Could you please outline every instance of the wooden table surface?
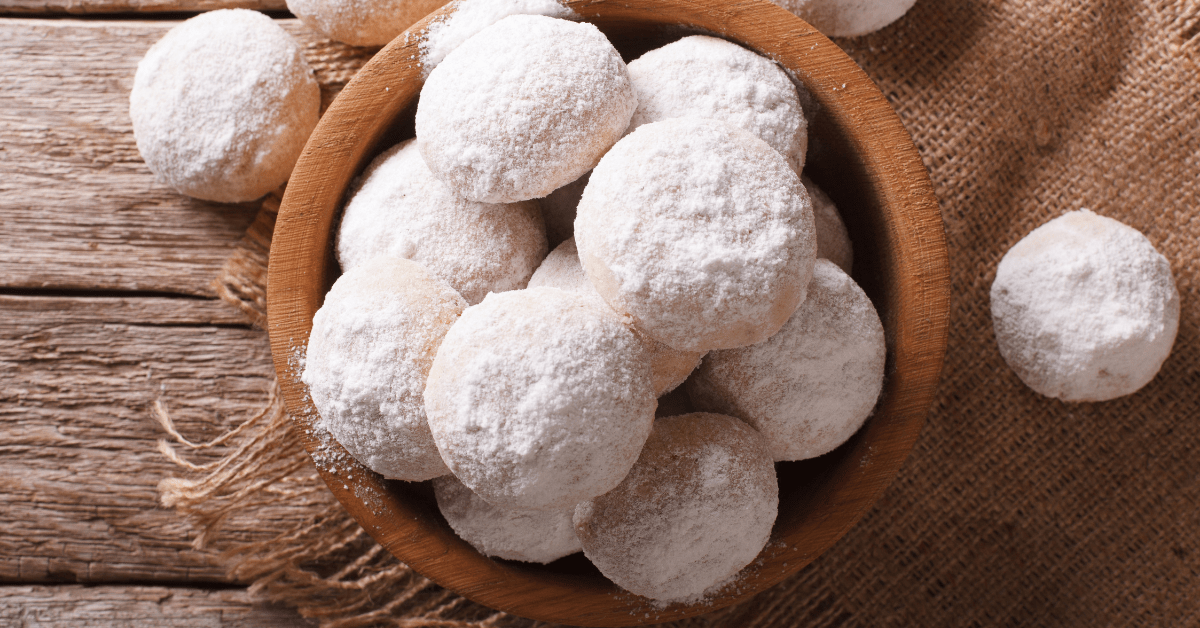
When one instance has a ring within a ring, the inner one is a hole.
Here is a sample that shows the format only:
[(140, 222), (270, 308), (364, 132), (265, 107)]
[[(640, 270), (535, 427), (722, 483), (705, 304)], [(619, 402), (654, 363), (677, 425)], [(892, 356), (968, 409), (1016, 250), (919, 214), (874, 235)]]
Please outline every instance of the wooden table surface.
[[(158, 184), (138, 154), (126, 110), (136, 65), (150, 45), (188, 14), (163, 13), (237, 6), (279, 10), (284, 0), (0, 0), (0, 205), (0, 625), (307, 626), (292, 610), (268, 606), (226, 576), (217, 552), (191, 549), (194, 532), (175, 512), (157, 506), (156, 483), (178, 470), (155, 449), (163, 433), (150, 412), (157, 400), (168, 406), (180, 431), (194, 440), (212, 438), (264, 402), (272, 369), (266, 332), (252, 328), (239, 312), (217, 300), (210, 284), (256, 215), (258, 204), (220, 205), (187, 199)], [(311, 54), (330, 54), (329, 45), (293, 19), (279, 20)], [(229, 536), (250, 539), (271, 529), (271, 521), (233, 521)], [(339, 78), (319, 75), (330, 98)]]

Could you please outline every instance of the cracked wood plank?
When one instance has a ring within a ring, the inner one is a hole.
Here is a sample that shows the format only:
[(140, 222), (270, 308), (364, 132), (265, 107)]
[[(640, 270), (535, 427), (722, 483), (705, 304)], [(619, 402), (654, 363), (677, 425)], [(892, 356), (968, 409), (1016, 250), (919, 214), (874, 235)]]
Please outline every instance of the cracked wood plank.
[(108, 628), (112, 626), (154, 626), (158, 628), (190, 628), (232, 626), (247, 628), (299, 628), (316, 625), (299, 616), (294, 610), (266, 604), (242, 589), (209, 590), (177, 587), (131, 586), (111, 586), (89, 587), (70, 585), (66, 586), (0, 586), (0, 625), (22, 628)]

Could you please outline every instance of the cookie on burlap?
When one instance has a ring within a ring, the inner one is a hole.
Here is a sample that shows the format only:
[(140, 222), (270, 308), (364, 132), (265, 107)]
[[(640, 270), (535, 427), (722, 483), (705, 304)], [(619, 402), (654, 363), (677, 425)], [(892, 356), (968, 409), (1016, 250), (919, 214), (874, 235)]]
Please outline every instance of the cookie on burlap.
[[(529, 288), (541, 286), (556, 288), (585, 297), (599, 307), (610, 311), (609, 306), (600, 296), (587, 278), (580, 263), (574, 237), (563, 242), (549, 254), (535, 272), (529, 283)], [(632, 321), (628, 321), (627, 325), (641, 343), (648, 359), (655, 394), (660, 397), (679, 386), (699, 365), (705, 353), (676, 350), (647, 336), (632, 325)]]
[(408, 140), (383, 153), (372, 162), (345, 208), (337, 236), (337, 255), (343, 270), (351, 269), (379, 255), (391, 255), (417, 261), (446, 281), (471, 304), (479, 303), (486, 294), (522, 288), (546, 254), (547, 248), (542, 218), (536, 201), (496, 204), (474, 202), (455, 195), (429, 171), (413, 140)]
[(994, 331), (1001, 355), (1026, 385), (1043, 395), (1069, 401), (1104, 401), (1134, 393), (1155, 376), (1170, 353), (1179, 326), (1180, 300), (1169, 263), (1143, 234), (1128, 226), (1085, 209), (1065, 214), (1033, 230), (1009, 250), (998, 265), (990, 296)]
[(536, 15), (511, 15), (484, 29), (448, 54), (430, 74), (421, 92), (416, 117), (416, 134), (420, 151), (432, 172), (458, 195), (482, 202), (510, 202), (542, 197), (575, 180), (591, 169), (623, 133), (637, 104), (624, 62), (605, 36), (593, 25)]
[(647, 363), (639, 342), (614, 314), (600, 310), (582, 297), (556, 289), (543, 287), (488, 295), (481, 304), (469, 307), (447, 334), (434, 361), (425, 391), (425, 405), (435, 442), (451, 471), (479, 496), (498, 507), (514, 509), (559, 510), (608, 491), (630, 470), (649, 432), (656, 405)]
[(358, 462), (388, 478), (421, 482), (448, 473), (430, 433), (422, 398), (426, 378), (440, 342), (468, 304), (447, 284), (413, 261), (381, 256), (346, 273), (337, 280), (314, 317), (302, 376), (321, 419), (317, 425), (327, 430)]
[(298, 44), (272, 19), (261, 13), (240, 8), (205, 12), (173, 28), (148, 51), (138, 66), (130, 96), (130, 115), (139, 152), (158, 179), (182, 194), (216, 202), (243, 202), (259, 198), (285, 183), (317, 122), (320, 105), (320, 90)]
[(776, 332), (803, 301), (816, 253), (815, 223), (808, 194), (786, 160), (766, 142), (742, 129), (719, 121), (694, 118), (676, 118), (644, 125), (613, 146), (593, 171), (578, 208), (575, 231), (580, 260), (591, 283), (615, 311), (631, 316), (639, 330), (676, 350), (697, 352), (756, 344)]
[(457, 535), (485, 555), (505, 559), (545, 564), (582, 550), (582, 546), (575, 533), (572, 521), (573, 506), (557, 511), (535, 510), (515, 510), (496, 507), (479, 497), (451, 474), (433, 480), (434, 493), (440, 511)]
[(740, 348), (711, 352), (685, 387), (696, 409), (725, 413), (744, 420), (765, 435), (773, 458), (778, 461), (812, 458), (833, 450), (857, 431), (871, 413), (882, 388), (886, 355), (884, 331), (876, 310), (862, 289), (834, 263), (820, 258), (816, 263), (806, 299), (780, 331), (762, 343)]
[(763, 436), (736, 418), (717, 414), (695, 413), (658, 419), (635, 466), (615, 489), (575, 507), (574, 523), (585, 554), (612, 582), (634, 593), (665, 602), (699, 597), (706, 589), (724, 583), (752, 561), (767, 543), (778, 511), (778, 486), (772, 460)]

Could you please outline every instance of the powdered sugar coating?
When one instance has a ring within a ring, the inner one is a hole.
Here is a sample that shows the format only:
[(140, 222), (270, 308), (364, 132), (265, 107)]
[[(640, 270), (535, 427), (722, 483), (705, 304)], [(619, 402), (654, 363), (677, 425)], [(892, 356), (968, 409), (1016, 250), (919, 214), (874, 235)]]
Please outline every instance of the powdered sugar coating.
[(345, 209), (337, 237), (337, 255), (343, 269), (349, 270), (379, 255), (387, 254), (417, 261), (446, 281), (471, 304), (479, 303), (488, 293), (522, 288), (548, 251), (541, 214), (536, 201), (500, 204), (477, 203), (455, 195), (428, 170), (413, 140), (409, 140), (385, 152), (371, 163)]
[(778, 511), (778, 487), (773, 464), (762, 436), (736, 418), (716, 414), (696, 413), (658, 419), (641, 455), (627, 477), (612, 491), (576, 506), (574, 522), (586, 556), (613, 582), (636, 594), (664, 601), (680, 600), (700, 596), (707, 588), (724, 583), (752, 561), (767, 543)]
[(1180, 299), (1168, 262), (1142, 233), (1128, 226), (1085, 209), (1065, 214), (1037, 228), (1011, 248), (999, 263), (991, 290), (991, 309), (994, 328), (1001, 355), (1023, 382), (1038, 393), (1068, 401), (1104, 401), (1133, 393), (1152, 380), (1171, 351), (1179, 327)]
[(553, 249), (568, 239), (573, 238), (573, 227), (579, 201), (590, 177), (590, 172), (576, 180), (556, 190), (540, 200), (549, 246)]
[[(564, 19), (573, 19), (579, 17), (558, 0), (455, 0), (452, 4), (453, 12), (429, 24), (419, 45), (422, 67), (426, 77), (449, 53), (478, 32), (506, 17), (519, 14), (542, 15)], [(441, 5), (445, 0), (438, 0)]]
[[(529, 288), (541, 286), (556, 288), (582, 296), (606, 311), (611, 311), (608, 305), (596, 291), (584, 272), (579, 260), (574, 237), (563, 242), (548, 255), (529, 281)], [(652, 339), (634, 327), (631, 320), (625, 320), (627, 325), (641, 343), (649, 361), (655, 394), (660, 397), (679, 386), (699, 365), (704, 353), (698, 352), (678, 351)]]
[(355, 46), (381, 46), (389, 42), (421, 18), (445, 4), (445, 0), (286, 0), (287, 8), (310, 28), (331, 39)]
[(692, 118), (677, 118), (644, 125), (614, 146), (594, 170), (580, 202), (574, 231), (581, 261), (590, 281), (614, 310), (631, 316), (639, 330), (677, 350), (695, 351), (742, 346), (762, 341), (778, 330), (803, 300), (817, 250), (811, 204), (799, 178), (779, 153), (753, 134), (723, 122)]
[(335, 283), (314, 317), (301, 380), (308, 386), (312, 401), (320, 415), (318, 427), (328, 430), (361, 464), (389, 478), (422, 481), (448, 473), (435, 446), (426, 418), (422, 397), (426, 378), (441, 340), (468, 304), (444, 282), (413, 261), (381, 256), (342, 275)]
[(297, 43), (267, 16), (251, 10), (232, 9), (206, 12), (171, 29), (139, 62), (130, 97), (130, 115), (140, 154), (158, 179), (184, 195), (219, 202), (242, 202), (256, 199), (285, 183), (317, 121), (320, 104), (320, 89)]
[(423, 88), (416, 116), (417, 143), (429, 169), (458, 195), (481, 202), (510, 202), (542, 197), (575, 180), (591, 169), (625, 129), (637, 103), (623, 60), (596, 26), (535, 15), (512, 15), (484, 29), (454, 50), (431, 72)]
[(572, 521), (573, 507), (555, 511), (505, 509), (496, 507), (479, 497), (451, 474), (433, 480), (434, 492), (439, 509), (457, 535), (485, 555), (499, 558), (545, 564), (580, 551), (583, 547), (575, 533)]
[(646, 53), (628, 65), (629, 74), (637, 94), (638, 106), (630, 122), (628, 133), (644, 124), (679, 117), (695, 117), (717, 119), (742, 128), (760, 137), (787, 158), (796, 172), (802, 171), (807, 144), (807, 125), (796, 88), (784, 70), (768, 59), (729, 41), (702, 35), (693, 35)]
[(882, 388), (886, 355), (883, 326), (870, 300), (851, 278), (829, 260), (817, 260), (806, 300), (778, 333), (760, 344), (735, 349), (710, 352), (685, 389), (698, 409), (729, 414), (744, 420), (764, 435), (775, 461), (808, 459), (832, 451), (856, 432), (872, 412)]
[(900, 18), (915, 4), (916, 0), (770, 0), (811, 24), (828, 37), (848, 37), (864, 35), (883, 28)]
[(832, 261), (848, 274), (852, 273), (853, 249), (846, 227), (840, 213), (830, 197), (807, 177), (802, 175), (801, 179), (812, 203), (815, 221), (817, 245), (817, 256)]
[(656, 404), (644, 355), (637, 340), (615, 315), (601, 311), (579, 296), (545, 287), (488, 295), (481, 304), (468, 308), (446, 337), (433, 364), (425, 392), (426, 408), (435, 442), (453, 473), (482, 498), (501, 508), (559, 510), (605, 492), (617, 484), (633, 464), (649, 432)]

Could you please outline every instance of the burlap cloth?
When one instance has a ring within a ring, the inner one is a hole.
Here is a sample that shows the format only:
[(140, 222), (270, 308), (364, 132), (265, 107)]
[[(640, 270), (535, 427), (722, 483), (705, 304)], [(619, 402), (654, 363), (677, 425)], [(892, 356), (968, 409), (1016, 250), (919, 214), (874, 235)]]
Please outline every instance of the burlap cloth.
[[(907, 16), (881, 33), (838, 42), (863, 66), (893, 103), (925, 158), (942, 208), (949, 244), (953, 292), (949, 350), (939, 394), (912, 454), (876, 507), (840, 542), (800, 573), (740, 606), (684, 623), (689, 626), (1200, 625), (1200, 435), (1197, 354), (1198, 200), (1200, 1), (920, 0)], [(1182, 319), (1174, 351), (1154, 382), (1133, 396), (1105, 403), (1071, 405), (1040, 397), (1021, 384), (998, 355), (990, 322), (988, 291), (1002, 253), (1031, 229), (1065, 211), (1086, 207), (1140, 229), (1171, 260), (1182, 298)], [(232, 573), (328, 625), (529, 625), (462, 600), (411, 573), (362, 535), (316, 482), (287, 425), (277, 401), (224, 445), (232, 449), (223, 466), (164, 483), (164, 499), (207, 527), (201, 543), (212, 539), (222, 515), (269, 507), (273, 500), (308, 500), (314, 515), (271, 544), (230, 547)], [(221, 282), (250, 313), (261, 310), (262, 269), (272, 215), (268, 207)]]

